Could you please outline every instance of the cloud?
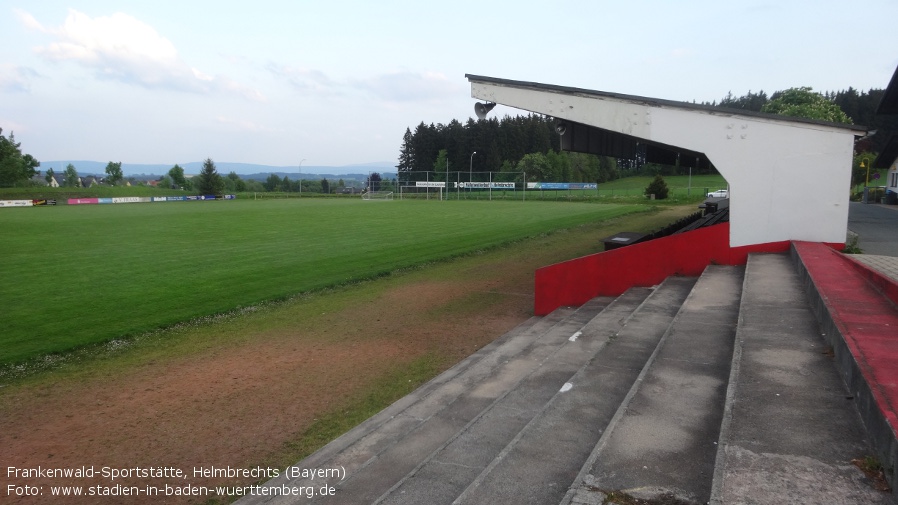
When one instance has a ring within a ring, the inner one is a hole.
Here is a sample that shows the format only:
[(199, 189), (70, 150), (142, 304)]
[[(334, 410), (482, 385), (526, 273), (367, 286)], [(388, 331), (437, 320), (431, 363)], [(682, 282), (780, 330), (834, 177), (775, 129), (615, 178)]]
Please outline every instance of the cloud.
[(281, 66), (274, 63), (269, 63), (266, 67), (268, 71), (278, 78), (284, 80), (291, 86), (302, 91), (309, 91), (319, 93), (333, 93), (340, 85), (331, 79), (325, 74), (318, 70), (297, 67), (285, 66)]
[(46, 29), (29, 13), (23, 10), (17, 8), (13, 8), (14, 12), (24, 26), (29, 29), (39, 31), (46, 32)]
[(396, 73), (384, 74), (365, 80), (355, 80), (352, 84), (355, 88), (366, 91), (380, 98), (390, 101), (399, 102), (422, 101), (434, 101), (457, 97), (463, 90), (462, 84), (451, 81), (443, 74), (430, 72), (418, 73), (405, 71)]
[(444, 74), (431, 72), (418, 73), (407, 71), (379, 75), (365, 79), (353, 79), (347, 82), (336, 81), (321, 71), (313, 69), (278, 65), (270, 62), (266, 67), (275, 77), (285, 81), (296, 90), (319, 95), (336, 95), (353, 90), (370, 94), (389, 102), (407, 102), (436, 101), (456, 97), (464, 91), (463, 85), (449, 80)]
[(92, 18), (71, 8), (63, 26), (46, 28), (28, 13), (22, 10), (16, 10), (17, 17), (24, 26), (52, 36), (56, 41), (35, 48), (36, 53), (51, 61), (70, 61), (92, 70), (100, 78), (118, 81), (151, 89), (171, 89), (179, 91), (199, 93), (220, 92), (236, 93), (252, 100), (264, 101), (264, 96), (259, 92), (225, 78), (208, 76), (190, 66), (180, 58), (174, 44), (149, 25), (127, 14), (120, 13)]
[(36, 71), (28, 67), (17, 66), (9, 64), (0, 63), (0, 91), (13, 92), (23, 92), (28, 93), (31, 89), (31, 83), (33, 79), (40, 76)]

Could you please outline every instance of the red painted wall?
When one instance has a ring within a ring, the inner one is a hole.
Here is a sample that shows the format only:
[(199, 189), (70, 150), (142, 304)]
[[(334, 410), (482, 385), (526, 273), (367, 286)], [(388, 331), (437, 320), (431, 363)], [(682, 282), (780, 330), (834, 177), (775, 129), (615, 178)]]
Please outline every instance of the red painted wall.
[(617, 296), (633, 286), (652, 286), (658, 284), (671, 275), (698, 276), (710, 264), (739, 265), (745, 264), (749, 253), (760, 252), (787, 252), (790, 246), (788, 241), (731, 248), (729, 244), (729, 222), (688, 232), (669, 236), (544, 267), (536, 271), (535, 282), (535, 315), (545, 315), (562, 306), (578, 306), (597, 296)]

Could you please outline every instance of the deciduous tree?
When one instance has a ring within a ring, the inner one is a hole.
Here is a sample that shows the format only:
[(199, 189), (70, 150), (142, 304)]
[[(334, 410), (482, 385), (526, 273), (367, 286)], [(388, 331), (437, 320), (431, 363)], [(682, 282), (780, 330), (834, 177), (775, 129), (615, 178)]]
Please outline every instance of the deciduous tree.
[(74, 165), (69, 162), (64, 173), (65, 179), (65, 187), (75, 187), (80, 186), (80, 181), (78, 173)]
[(105, 169), (105, 173), (107, 174), (106, 182), (111, 185), (117, 185), (123, 178), (123, 174), (121, 166), (123, 164), (120, 162), (115, 162), (109, 161)]
[(168, 171), (168, 175), (171, 179), (174, 184), (185, 190), (189, 190), (193, 189), (191, 181), (185, 177), (184, 169), (177, 164), (176, 164)]
[(20, 149), (20, 143), (16, 143), (13, 132), (10, 134), (8, 139), (2, 135), (2, 128), (0, 128), (0, 187), (10, 187), (29, 180), (37, 173), (36, 169), (41, 164), (29, 154), (23, 154)]
[(852, 123), (851, 119), (836, 103), (813, 91), (811, 87), (798, 87), (775, 93), (771, 100), (762, 107), (762, 112), (777, 114), (794, 117), (800, 117), (839, 123)]
[(237, 192), (246, 192), (246, 184), (233, 170), (227, 175), (227, 179), (233, 181), (234, 189)]
[(266, 190), (270, 192), (279, 191), (281, 188), (282, 182), (280, 178), (277, 174), (271, 173), (266, 180), (264, 184)]
[(542, 182), (547, 180), (546, 178), (550, 171), (550, 167), (544, 154), (538, 152), (524, 155), (517, 164), (516, 170), (525, 173), (528, 181)]
[(368, 179), (366, 183), (367, 188), (371, 191), (380, 191), (381, 182), (382, 178), (379, 172), (374, 172), (370, 174)]

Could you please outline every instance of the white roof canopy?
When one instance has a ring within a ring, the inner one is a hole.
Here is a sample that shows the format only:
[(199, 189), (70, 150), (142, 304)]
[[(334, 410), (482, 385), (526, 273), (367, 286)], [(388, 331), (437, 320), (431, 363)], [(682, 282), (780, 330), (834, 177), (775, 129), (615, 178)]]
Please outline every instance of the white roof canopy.
[(556, 118), (562, 123), (562, 145), (565, 149), (622, 157), (633, 142), (645, 143), (656, 158), (678, 159), (683, 167), (711, 162), (730, 184), (730, 246), (739, 246), (793, 240), (835, 243), (845, 243), (847, 228), (848, 206), (854, 138), (866, 132), (864, 127), (711, 107), (665, 100), (535, 83), (468, 75), (472, 97)]

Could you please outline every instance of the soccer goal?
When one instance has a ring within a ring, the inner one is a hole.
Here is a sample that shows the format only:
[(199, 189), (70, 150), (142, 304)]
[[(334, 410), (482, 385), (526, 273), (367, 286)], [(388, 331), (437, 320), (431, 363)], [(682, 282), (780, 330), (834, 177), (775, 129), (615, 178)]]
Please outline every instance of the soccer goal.
[(364, 191), (361, 196), (363, 200), (368, 201), (382, 201), (393, 200), (394, 193), (391, 191)]

